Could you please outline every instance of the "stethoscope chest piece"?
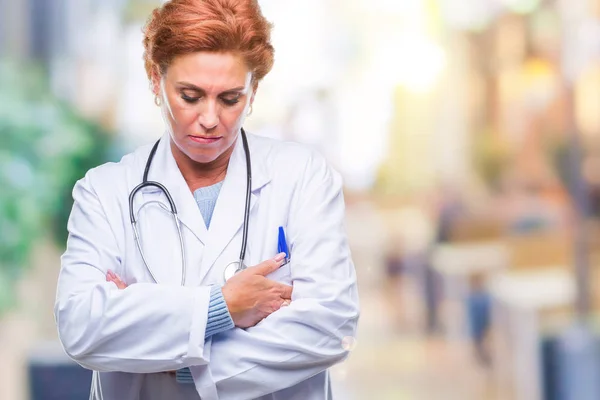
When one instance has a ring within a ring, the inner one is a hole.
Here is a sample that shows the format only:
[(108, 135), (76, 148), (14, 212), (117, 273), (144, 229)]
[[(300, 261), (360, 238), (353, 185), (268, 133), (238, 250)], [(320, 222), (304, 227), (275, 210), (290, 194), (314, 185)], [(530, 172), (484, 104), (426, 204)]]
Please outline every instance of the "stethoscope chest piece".
[(241, 261), (234, 261), (229, 264), (225, 267), (224, 274), (224, 278), (225, 282), (226, 282), (236, 274), (241, 271), (247, 268), (246, 267)]

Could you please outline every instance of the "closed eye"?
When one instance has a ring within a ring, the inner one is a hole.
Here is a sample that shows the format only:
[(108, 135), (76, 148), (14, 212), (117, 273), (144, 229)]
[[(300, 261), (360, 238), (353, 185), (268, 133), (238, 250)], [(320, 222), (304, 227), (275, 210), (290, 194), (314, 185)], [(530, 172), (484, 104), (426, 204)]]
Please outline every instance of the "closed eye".
[(185, 102), (192, 104), (197, 102), (200, 98), (201, 97), (196, 97), (188, 96), (184, 94), (182, 94), (181, 97)]
[(230, 98), (221, 98), (221, 100), (224, 104), (228, 106), (232, 106), (238, 103), (241, 96), (236, 96), (238, 97)]

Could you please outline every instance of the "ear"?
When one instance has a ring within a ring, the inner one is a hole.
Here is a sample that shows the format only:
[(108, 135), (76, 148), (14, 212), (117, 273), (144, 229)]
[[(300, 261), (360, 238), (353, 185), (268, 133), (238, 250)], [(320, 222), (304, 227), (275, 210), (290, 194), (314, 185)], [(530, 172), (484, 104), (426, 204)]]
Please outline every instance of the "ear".
[(161, 77), (157, 69), (153, 69), (151, 75), (151, 89), (154, 95), (158, 95), (160, 92), (160, 85)]
[(253, 104), (255, 97), (256, 92), (254, 90), (253, 92), (250, 99), (249, 106), (251, 107)]
[(258, 82), (256, 82), (252, 84), (252, 93), (250, 99), (249, 106), (253, 106), (252, 105), (254, 101), (258, 86)]

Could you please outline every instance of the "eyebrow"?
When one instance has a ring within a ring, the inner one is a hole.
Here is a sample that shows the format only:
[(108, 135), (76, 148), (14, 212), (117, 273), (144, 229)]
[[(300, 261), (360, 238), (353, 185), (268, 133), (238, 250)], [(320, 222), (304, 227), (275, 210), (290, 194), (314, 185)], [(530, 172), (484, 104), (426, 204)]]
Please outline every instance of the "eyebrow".
[[(197, 86), (190, 83), (184, 82), (177, 82), (177, 85), (183, 86), (184, 88), (202, 92), (205, 92), (205, 90)], [(237, 87), (225, 90), (226, 91), (221, 92), (221, 94), (228, 94), (236, 92), (240, 92), (244, 90), (246, 86), (239, 86), (241, 87)]]

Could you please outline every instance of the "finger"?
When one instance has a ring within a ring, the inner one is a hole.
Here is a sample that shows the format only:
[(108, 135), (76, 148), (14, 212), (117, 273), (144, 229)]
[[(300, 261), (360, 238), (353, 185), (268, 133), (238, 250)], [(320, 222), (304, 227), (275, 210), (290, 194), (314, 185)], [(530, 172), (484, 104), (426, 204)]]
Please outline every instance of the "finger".
[(119, 289), (125, 289), (127, 286), (119, 276), (115, 273), (109, 270), (107, 273), (106, 277), (106, 281), (114, 283), (117, 287)]
[(293, 290), (293, 287), (285, 284), (277, 283), (277, 288), (279, 289), (281, 298), (286, 299), (291, 299), (292, 294)]
[(286, 253), (280, 253), (272, 259), (263, 262), (253, 267), (249, 268), (251, 270), (255, 273), (260, 275), (265, 276), (277, 270), (281, 266), (284, 259), (285, 259)]
[(108, 273), (107, 274), (107, 281), (111, 282), (115, 282), (119, 280), (119, 279), (112, 271)]
[(125, 283), (118, 274), (114, 273), (115, 279), (115, 283), (119, 289), (124, 289), (128, 286)]
[(283, 301), (281, 305), (281, 307), (286, 307), (290, 305), (291, 304), (291, 300), (286, 299), (284, 300)]
[(127, 286), (124, 282), (118, 279), (113, 280), (118, 289), (125, 289)]

